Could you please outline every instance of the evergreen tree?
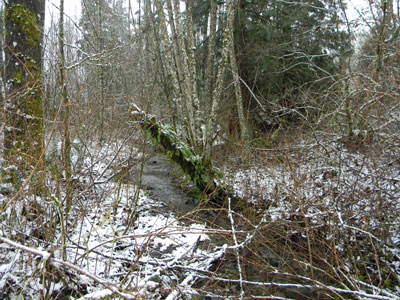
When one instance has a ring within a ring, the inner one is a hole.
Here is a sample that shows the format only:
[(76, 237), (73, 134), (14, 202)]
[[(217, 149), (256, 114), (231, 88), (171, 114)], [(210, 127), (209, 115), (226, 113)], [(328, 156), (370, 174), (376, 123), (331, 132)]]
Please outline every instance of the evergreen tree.
[[(345, 30), (340, 12), (341, 7), (337, 1), (325, 0), (310, 1), (306, 0), (273, 1), (257, 0), (240, 0), (235, 20), (234, 44), (243, 95), (244, 107), (250, 109), (246, 114), (258, 127), (265, 128), (278, 125), (282, 118), (291, 122), (299, 119), (300, 114), (309, 114), (309, 107), (315, 107), (317, 112), (322, 106), (331, 106), (318, 99), (337, 78), (340, 68), (340, 60), (351, 54), (348, 34)], [(210, 13), (211, 1), (195, 1), (193, 8), (193, 24), (196, 40), (197, 76), (199, 91), (202, 101), (206, 103), (210, 93), (208, 86), (212, 87), (216, 74), (207, 68), (215, 68), (222, 53), (222, 34), (224, 26), (225, 13), (219, 1), (217, 32), (210, 45)], [(229, 113), (234, 119), (229, 126), (238, 127), (236, 106), (230, 95), (224, 107), (230, 107), (234, 112)], [(207, 55), (210, 46), (216, 40), (215, 60), (209, 65)], [(227, 85), (232, 81), (232, 69), (226, 75)], [(233, 85), (231, 89), (225, 90), (226, 95), (233, 94)], [(238, 132), (239, 128), (231, 130)]]
[(335, 61), (340, 52), (340, 35), (346, 34), (338, 30), (337, 23), (341, 22), (332, 1), (320, 0), (310, 2), (306, 0), (272, 1), (257, 0), (253, 1), (241, 0), (240, 10), (236, 25), (236, 49), (240, 66), (240, 76), (248, 85), (262, 102), (263, 110), (259, 105), (248, 90), (245, 91), (246, 106), (253, 108), (259, 125), (265, 125), (269, 126), (278, 123), (280, 118), (284, 115), (286, 119), (293, 120), (295, 116), (292, 112), (300, 112), (302, 104), (298, 102), (302, 92), (307, 91), (309, 98), (313, 98), (315, 94), (323, 90), (332, 83), (333, 77), (338, 71)]

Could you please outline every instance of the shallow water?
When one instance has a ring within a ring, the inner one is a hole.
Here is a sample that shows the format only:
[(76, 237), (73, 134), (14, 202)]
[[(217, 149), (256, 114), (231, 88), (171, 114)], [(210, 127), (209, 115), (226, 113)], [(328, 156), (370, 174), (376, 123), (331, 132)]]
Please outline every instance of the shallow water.
[[(170, 161), (164, 155), (157, 153), (152, 153), (146, 160), (142, 176), (142, 188), (148, 192), (150, 197), (154, 199), (163, 202), (169, 208), (178, 213), (185, 213), (191, 210), (195, 207), (196, 199), (183, 189), (179, 187), (180, 179), (172, 175), (174, 167)], [(138, 182), (140, 170), (140, 166), (131, 170), (129, 176), (129, 181)]]

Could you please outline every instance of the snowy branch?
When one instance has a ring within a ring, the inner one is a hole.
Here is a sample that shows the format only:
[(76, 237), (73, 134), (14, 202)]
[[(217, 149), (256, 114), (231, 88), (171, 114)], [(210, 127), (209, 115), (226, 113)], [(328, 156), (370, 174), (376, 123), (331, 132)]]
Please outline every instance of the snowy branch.
[(228, 198), (228, 214), (230, 221), (231, 224), (232, 234), (235, 246), (235, 250), (234, 248), (236, 254), (237, 262), (238, 269), (240, 281), (240, 288), (241, 290), (240, 295), (240, 299), (243, 299), (244, 295), (243, 282), (242, 268), (241, 266), (239, 249), (238, 244), (239, 246), (237, 239), (235, 229), (234, 220), (232, 214), (231, 204), (231, 200), (232, 199)]
[(114, 284), (113, 283), (98, 277), (72, 264), (62, 260), (52, 257), (52, 253), (46, 251), (40, 250), (30, 247), (25, 246), (19, 243), (14, 242), (4, 237), (0, 237), (0, 241), (18, 249), (22, 250), (22, 251), (30, 253), (40, 257), (45, 261), (63, 266), (73, 270), (85, 276), (102, 285), (109, 290), (121, 297), (125, 299), (137, 299), (137, 297), (131, 294), (126, 293), (120, 291), (119, 287)]
[(373, 294), (370, 294), (364, 291), (356, 291), (338, 288), (332, 286), (328, 286), (320, 284), (311, 285), (303, 284), (284, 283), (268, 282), (259, 282), (253, 281), (232, 279), (217, 277), (213, 277), (211, 278), (207, 276), (199, 275), (198, 278), (209, 279), (230, 283), (241, 283), (251, 285), (270, 287), (292, 288), (305, 289), (316, 290), (314, 289), (321, 290), (325, 290), (334, 292), (338, 294), (344, 294), (357, 296), (362, 297), (365, 299), (391, 300), (399, 300), (400, 298), (392, 293), (391, 296), (385, 296)]

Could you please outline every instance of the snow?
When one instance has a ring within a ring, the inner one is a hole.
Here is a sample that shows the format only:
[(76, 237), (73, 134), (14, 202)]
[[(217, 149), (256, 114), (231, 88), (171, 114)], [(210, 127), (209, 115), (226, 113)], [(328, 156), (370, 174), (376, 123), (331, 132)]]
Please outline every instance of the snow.
[[(242, 270), (231, 279), (220, 276), (216, 279), (227, 282), (240, 283), (241, 292), (245, 293), (244, 284), (259, 284), (244, 280), (244, 274), (239, 257), (241, 249), (247, 248), (258, 235), (261, 228), (272, 224), (289, 223), (292, 218), (301, 215), (311, 226), (336, 228), (344, 236), (338, 237), (338, 232), (333, 231), (326, 233), (325, 242), (334, 241), (338, 252), (346, 250), (346, 243), (355, 242), (362, 236), (374, 241), (389, 253), (400, 256), (400, 233), (398, 228), (400, 205), (400, 192), (397, 186), (400, 172), (395, 164), (388, 165), (382, 157), (378, 163), (362, 154), (348, 151), (339, 144), (330, 144), (331, 156), (327, 157), (316, 151), (310, 151), (303, 158), (287, 156), (286, 163), (255, 163), (245, 168), (225, 169), (226, 181), (232, 184), (237, 194), (248, 199), (254, 205), (263, 204), (258, 223), (249, 225), (252, 230), (241, 231), (236, 213), (229, 209), (226, 215), (230, 224), (227, 230), (177, 215), (168, 209), (164, 203), (153, 199), (146, 190), (139, 189), (133, 182), (119, 182), (112, 179), (120, 167), (127, 163), (128, 158), (141, 156), (137, 149), (125, 150), (123, 142), (98, 147), (97, 142), (92, 144), (74, 140), (72, 158), (78, 192), (68, 218), (65, 262), (77, 269), (70, 269), (57, 262), (58, 268), (79, 283), (81, 295), (74, 299), (103, 299), (107, 297), (117, 297), (115, 292), (132, 297), (154, 299), (179, 299), (183, 293), (189, 298), (200, 293), (194, 286), (198, 279), (206, 279), (214, 263), (221, 260), (230, 251), (235, 254), (234, 265), (236, 270)], [(41, 274), (45, 261), (64, 261), (61, 244), (62, 234), (58, 228), (55, 240), (46, 243), (38, 240), (32, 234), (36, 222), (29, 223), (1, 224), (2, 235), (8, 238), (9, 242), (0, 244), (0, 291), (6, 291), (10, 298), (15, 297), (24, 285), (25, 296), (40, 300), (45, 290), (39, 277), (31, 274)], [(58, 197), (55, 188), (52, 193), (54, 201), (49, 203), (39, 198), (29, 199), (8, 208), (1, 217), (9, 220), (22, 218), (23, 204), (38, 200), (48, 211), (55, 210), (57, 201), (65, 196), (62, 192)], [(375, 231), (381, 226), (382, 204), (386, 210), (382, 211), (391, 225), (392, 240), (382, 241)], [(217, 244), (212, 236), (219, 232), (230, 233), (230, 241)], [(43, 258), (40, 264), (18, 245), (27, 245)], [(305, 239), (308, 233), (299, 227), (289, 229), (286, 235), (297, 235)], [(54, 142), (48, 154), (57, 156), (61, 151), (62, 142)], [(51, 284), (51, 293), (60, 293), (64, 286), (56, 281)], [(391, 266), (394, 272), (400, 273), (400, 261), (394, 260)], [(382, 291), (376, 299), (389, 299), (392, 292)], [(350, 276), (352, 265), (343, 264), (342, 269)], [(56, 184), (50, 176), (48, 185), (54, 188)], [(262, 282), (262, 286), (274, 286), (269, 282)], [(8, 200), (0, 194), (0, 203)], [(71, 287), (77, 285), (69, 278)], [(361, 289), (356, 296), (365, 293)], [(301, 161), (297, 165), (291, 164), (295, 161)]]
[[(181, 275), (189, 280), (181, 282), (181, 286), (189, 291), (190, 287), (184, 287), (194, 280), (191, 269), (200, 268), (205, 271), (213, 261), (213, 250), (205, 251), (197, 247), (200, 243), (209, 242), (206, 226), (202, 224), (182, 222), (174, 214), (165, 209), (165, 204), (154, 200), (132, 183), (119, 183), (109, 179), (114, 171), (112, 166), (125, 161), (130, 155), (139, 156), (135, 148), (131, 153), (116, 154), (121, 145), (107, 145), (99, 150), (96, 145), (83, 144), (78, 140), (73, 141), (72, 160), (78, 181), (89, 186), (79, 194), (75, 208), (71, 209), (67, 231), (67, 261), (98, 278), (105, 278), (123, 289), (136, 289), (139, 296), (154, 295), (155, 290), (170, 289), (181, 281)], [(115, 293), (113, 290), (80, 275), (86, 286), (86, 294), (79, 299), (102, 299)], [(12, 258), (16, 250), (2, 252), (0, 247), (0, 258), (4, 263), (1, 267), (0, 272), (9, 270), (16, 262)], [(33, 299), (41, 299), (40, 293), (35, 293), (35, 286), (41, 286), (38, 279), (29, 280), (25, 291)], [(19, 267), (13, 271), (19, 282), (27, 280), (26, 276), (34, 270), (34, 265), (27, 265), (18, 271)], [(50, 252), (43, 250), (37, 245), (34, 251), (45, 260), (50, 258)], [(51, 155), (59, 155), (62, 146), (61, 142), (51, 144)], [(1, 276), (0, 290), (6, 289), (11, 276)], [(135, 269), (132, 280), (122, 287), (120, 281), (131, 272)], [(56, 247), (54, 253), (55, 260), (62, 257), (62, 251)], [(17, 211), (10, 207), (5, 214), (10, 218)], [(128, 229), (127, 225), (131, 217), (133, 222)], [(58, 231), (56, 240), (62, 237)], [(100, 184), (91, 185), (95, 182), (104, 182)], [(49, 186), (54, 186), (54, 182), (49, 182)], [(10, 231), (2, 225), (2, 230)], [(56, 292), (55, 284), (51, 291)], [(35, 199), (46, 205), (41, 199)], [(14, 292), (8, 291), (11, 297)], [(57, 199), (56, 192), (52, 196)], [(31, 231), (26, 227), (27, 234)], [(164, 279), (169, 277), (169, 282)]]
[(85, 299), (103, 299), (108, 296), (112, 296), (113, 294), (113, 292), (107, 289), (103, 290), (99, 290), (88, 294), (78, 299), (82, 300)]

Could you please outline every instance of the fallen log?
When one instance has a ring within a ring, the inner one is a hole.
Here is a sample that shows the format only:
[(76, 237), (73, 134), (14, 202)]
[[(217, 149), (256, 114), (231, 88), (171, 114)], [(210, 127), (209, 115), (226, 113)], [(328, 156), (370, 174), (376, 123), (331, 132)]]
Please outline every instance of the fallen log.
[(222, 173), (217, 169), (212, 166), (212, 162), (204, 160), (201, 156), (197, 155), (190, 146), (183, 142), (171, 126), (161, 124), (155, 116), (146, 113), (134, 104), (131, 104), (131, 108), (130, 112), (135, 121), (139, 122), (142, 128), (151, 139), (154, 145), (159, 146), (172, 161), (180, 166), (184, 173), (190, 176), (191, 180), (196, 187), (210, 199), (219, 200), (218, 202), (224, 201), (230, 194), (225, 187), (223, 189), (220, 183), (222, 177)]

